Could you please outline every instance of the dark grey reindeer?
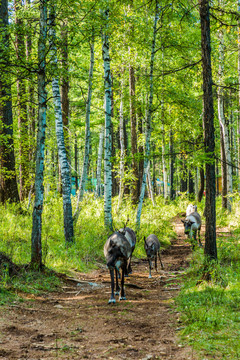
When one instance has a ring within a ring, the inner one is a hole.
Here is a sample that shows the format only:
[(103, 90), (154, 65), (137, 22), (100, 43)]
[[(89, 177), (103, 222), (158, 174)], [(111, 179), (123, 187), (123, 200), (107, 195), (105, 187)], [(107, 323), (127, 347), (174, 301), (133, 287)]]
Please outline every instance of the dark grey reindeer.
[(148, 236), (146, 240), (145, 235), (144, 237), (144, 246), (147, 256), (149, 264), (149, 278), (152, 278), (151, 272), (152, 266), (152, 260), (155, 260), (155, 268), (157, 272), (157, 257), (158, 255), (162, 270), (164, 267), (161, 260), (160, 251), (160, 243), (156, 235), (152, 234)]
[[(109, 268), (111, 280), (111, 296), (108, 303), (113, 305), (116, 301), (114, 291), (115, 286), (114, 277), (114, 271), (116, 278), (116, 295), (120, 294), (119, 300), (126, 300), (124, 288), (124, 277), (127, 272), (128, 261), (131, 256), (132, 252), (132, 248), (129, 242), (123, 233), (116, 230), (107, 240), (104, 246), (104, 253), (107, 263), (107, 267)], [(121, 290), (118, 282), (118, 274), (120, 273), (120, 269), (122, 270), (121, 279)]]

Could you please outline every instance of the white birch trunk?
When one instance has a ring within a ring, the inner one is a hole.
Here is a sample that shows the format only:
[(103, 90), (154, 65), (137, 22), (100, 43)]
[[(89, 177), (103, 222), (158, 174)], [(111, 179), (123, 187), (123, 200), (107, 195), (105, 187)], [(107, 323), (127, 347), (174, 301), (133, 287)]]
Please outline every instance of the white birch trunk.
[[(56, 75), (52, 80), (52, 89), (54, 101), (55, 115), (55, 122), (57, 142), (59, 162), (60, 166), (61, 173), (62, 187), (63, 203), (64, 221), (64, 230), (66, 245), (68, 245), (74, 241), (73, 219), (72, 215), (71, 192), (70, 170), (67, 158), (67, 154), (64, 140), (64, 136), (62, 115), (61, 100), (60, 94), (59, 79)], [(49, 31), (51, 51), (51, 59), (54, 70), (57, 72), (57, 51), (55, 43), (56, 36), (55, 33), (55, 10), (52, 5), (50, 12), (50, 26)]]
[(122, 201), (124, 193), (124, 168), (125, 154), (124, 135), (124, 128), (123, 109), (123, 80), (122, 82), (121, 100), (120, 104), (119, 123), (120, 143), (120, 151), (121, 149), (120, 158), (120, 167), (119, 171), (120, 175), (119, 196), (118, 201), (117, 212), (119, 211)]
[(153, 206), (155, 206), (154, 194), (152, 184), (152, 182), (150, 170), (150, 161), (149, 163), (149, 168), (148, 172), (147, 177), (148, 186), (149, 196), (152, 202)]
[(227, 194), (228, 192), (227, 207), (230, 212), (231, 210), (231, 199), (230, 195), (233, 191), (232, 170), (232, 163), (230, 147), (229, 132), (224, 113), (224, 109), (223, 90), (222, 86), (223, 82), (224, 62), (224, 46), (223, 31), (219, 29), (219, 42), (220, 40), (219, 47), (219, 77), (218, 98), (218, 115), (220, 126), (222, 130), (224, 144), (225, 152), (226, 163), (227, 175)]
[(76, 209), (74, 215), (74, 222), (76, 222), (79, 216), (80, 212), (80, 204), (83, 198), (86, 184), (89, 166), (90, 139), (91, 135), (90, 130), (90, 112), (91, 108), (92, 86), (93, 73), (94, 61), (94, 38), (92, 38), (91, 49), (90, 64), (89, 73), (89, 77), (88, 94), (86, 108), (86, 117), (85, 138), (85, 145), (84, 158), (82, 171), (79, 189)]
[[(165, 158), (166, 149), (165, 132), (164, 123), (162, 123), (162, 160), (163, 174), (164, 192), (164, 199), (167, 200), (168, 198), (168, 189), (167, 172), (167, 166)], [(163, 104), (162, 105), (163, 107)], [(163, 122), (163, 119), (162, 120)]]
[(149, 162), (150, 150), (151, 125), (152, 112), (153, 94), (153, 76), (154, 58), (155, 52), (156, 34), (157, 30), (158, 12), (158, 2), (156, 2), (156, 9), (154, 22), (153, 33), (153, 37), (151, 54), (150, 71), (150, 82), (149, 97), (149, 101), (146, 122), (146, 131), (145, 150), (144, 165), (144, 169), (142, 183), (140, 193), (139, 201), (137, 210), (136, 223), (136, 227), (138, 231), (140, 227), (140, 223), (142, 208), (143, 201), (145, 193), (145, 188), (147, 179), (147, 175), (149, 170), (150, 160)]
[(96, 192), (96, 196), (99, 197), (101, 196), (101, 174), (102, 162), (103, 150), (104, 132), (104, 126), (102, 126), (100, 131), (99, 138), (98, 156), (97, 165), (97, 183)]
[(38, 44), (38, 59), (39, 63), (38, 80), (38, 128), (37, 137), (36, 158), (35, 181), (35, 200), (33, 210), (33, 214), (31, 244), (31, 263), (40, 268), (42, 265), (42, 246), (41, 242), (42, 224), (43, 199), (44, 191), (43, 181), (44, 171), (44, 160), (45, 142), (46, 120), (46, 109), (47, 111), (46, 103), (47, 99), (46, 84), (46, 49), (47, 27), (47, 0), (42, 0), (40, 3), (40, 34)]
[(112, 169), (111, 162), (112, 148), (111, 125), (112, 127), (111, 118), (111, 105), (112, 107), (111, 96), (112, 92), (110, 64), (109, 48), (108, 27), (108, 18), (109, 8), (104, 13), (106, 24), (102, 38), (102, 51), (104, 67), (104, 76), (105, 98), (105, 138), (104, 151), (105, 149), (104, 158), (104, 219), (105, 227), (112, 230)]

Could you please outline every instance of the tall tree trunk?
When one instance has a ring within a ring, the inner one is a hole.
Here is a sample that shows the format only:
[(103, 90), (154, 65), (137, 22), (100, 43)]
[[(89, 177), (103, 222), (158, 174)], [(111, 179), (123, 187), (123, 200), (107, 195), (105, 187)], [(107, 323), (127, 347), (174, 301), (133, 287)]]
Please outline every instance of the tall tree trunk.
[[(119, 193), (119, 197), (118, 201), (117, 212), (119, 211), (122, 201), (124, 193), (124, 173), (125, 159), (125, 155), (124, 136), (124, 127), (123, 108), (123, 81), (122, 79), (121, 99), (120, 103), (119, 120), (119, 125), (120, 145), (120, 165), (119, 174), (120, 178)], [(123, 72), (122, 75), (123, 77)]]
[(31, 262), (34, 267), (40, 268), (42, 265), (42, 246), (41, 242), (42, 222), (43, 201), (44, 185), (43, 187), (44, 164), (45, 137), (46, 123), (47, 96), (46, 87), (46, 55), (47, 51), (46, 49), (47, 27), (47, 0), (40, 0), (40, 33), (38, 43), (38, 60), (39, 64), (38, 75), (38, 131), (37, 136), (36, 159), (35, 182), (35, 200), (33, 210), (32, 235), (31, 239), (32, 245), (31, 250)]
[[(18, 72), (17, 83), (17, 102), (18, 118), (19, 140), (19, 191), (20, 201), (27, 197), (30, 188), (29, 179), (29, 156), (28, 131), (27, 106), (26, 99), (27, 101), (26, 90), (26, 83), (22, 73), (19, 66)], [(21, 13), (23, 6), (21, 0), (15, 0), (14, 4), (15, 6), (15, 12), (16, 16), (15, 20), (16, 26), (16, 55), (18, 63), (20, 65), (24, 63), (26, 58), (26, 54), (25, 50), (26, 48), (25, 41), (23, 33), (23, 20), (19, 17), (19, 13)]]
[(101, 195), (101, 172), (102, 162), (103, 150), (104, 132), (104, 126), (102, 126), (100, 130), (99, 139), (98, 155), (97, 164), (97, 182), (96, 193), (97, 197), (100, 197)]
[(205, 255), (211, 259), (217, 259), (216, 232), (216, 223), (215, 186), (215, 167), (214, 152), (215, 148), (214, 131), (214, 109), (213, 105), (212, 82), (211, 55), (210, 25), (209, 10), (209, 0), (199, 0), (199, 7), (201, 27), (201, 41), (202, 57), (203, 91), (203, 101), (204, 109), (203, 113), (204, 127), (205, 152), (208, 157), (209, 161), (206, 162), (206, 200), (205, 211), (206, 219), (205, 242), (205, 250), (204, 248)]
[(94, 36), (92, 36), (92, 41), (90, 45), (90, 62), (89, 75), (88, 90), (88, 94), (86, 106), (86, 111), (85, 134), (85, 144), (84, 157), (81, 177), (78, 196), (77, 203), (77, 205), (74, 216), (74, 222), (76, 222), (79, 216), (80, 212), (80, 202), (81, 204), (83, 198), (87, 180), (89, 168), (89, 164), (90, 144), (91, 137), (90, 126), (90, 112), (91, 108), (92, 86), (93, 73), (94, 61)]
[(68, 48), (68, 29), (67, 22), (63, 21), (61, 32), (62, 52), (62, 61), (63, 73), (61, 91), (62, 113), (62, 118), (64, 135), (64, 139), (67, 156), (67, 158), (69, 163), (69, 165), (71, 160), (70, 155), (69, 132), (69, 112), (70, 114), (69, 107), (69, 71)]
[(144, 166), (144, 170), (139, 201), (137, 210), (136, 223), (136, 227), (138, 231), (140, 227), (140, 222), (142, 209), (143, 199), (144, 199), (147, 176), (149, 169), (150, 159), (149, 161), (150, 152), (150, 148), (151, 126), (152, 111), (153, 95), (153, 71), (154, 65), (155, 47), (156, 43), (157, 23), (159, 15), (158, 14), (159, 9), (158, 1), (156, 1), (156, 9), (154, 22), (153, 33), (153, 37), (151, 54), (150, 71), (150, 82), (149, 97), (149, 101), (146, 122), (146, 130), (145, 149)]
[(102, 49), (104, 68), (104, 77), (105, 99), (105, 141), (104, 148), (105, 152), (104, 157), (104, 219), (105, 227), (112, 230), (112, 167), (111, 165), (112, 147), (111, 131), (112, 125), (111, 117), (112, 111), (112, 97), (111, 99), (112, 91), (112, 86), (110, 66), (109, 46), (108, 27), (108, 20), (109, 8), (107, 8), (104, 13), (104, 18), (106, 23), (104, 31), (102, 38)]
[[(221, 137), (222, 141), (221, 140), (222, 150), (221, 149), (222, 157), (222, 161), (225, 161), (225, 164), (222, 164), (222, 171), (224, 171), (222, 174), (223, 188), (227, 189), (227, 194), (222, 193), (223, 198), (222, 203), (222, 206), (227, 208), (231, 212), (231, 200), (230, 195), (232, 192), (232, 168), (231, 164), (232, 162), (230, 148), (229, 132), (224, 112), (224, 104), (223, 87), (222, 89), (223, 81), (224, 54), (224, 46), (223, 31), (220, 29), (218, 33), (219, 35), (219, 76), (218, 99), (218, 115), (221, 133)], [(228, 182), (225, 186), (224, 181)], [(224, 198), (226, 196), (226, 201)], [(226, 174), (224, 173), (226, 170)]]
[(6, 71), (9, 64), (9, 33), (8, 29), (9, 25), (8, 18), (8, 0), (2, 0), (0, 3), (0, 26), (1, 40), (2, 44), (0, 50), (0, 56), (2, 64), (0, 68), (0, 125), (1, 144), (0, 145), (0, 202), (3, 203), (8, 200), (11, 202), (19, 202), (19, 197), (16, 177), (13, 135), (13, 131), (12, 127), (13, 123), (12, 106), (11, 88), (9, 76), (10, 72)]
[(224, 138), (223, 131), (222, 127), (220, 127), (220, 137), (221, 155), (221, 163), (222, 181), (222, 207), (226, 209), (228, 208), (228, 204), (227, 197), (228, 193), (227, 182), (227, 166), (226, 155)]
[(150, 166), (150, 161), (149, 164), (149, 169), (147, 175), (148, 192), (148, 194), (150, 199), (151, 199), (153, 206), (155, 206), (154, 194), (153, 189), (151, 177)]
[(137, 204), (138, 198), (138, 165), (136, 157), (137, 153), (137, 132), (136, 111), (136, 104), (135, 83), (135, 75), (134, 68), (131, 64), (129, 67), (129, 81), (130, 103), (130, 111), (131, 133), (131, 145), (132, 163), (132, 167), (134, 179), (133, 178), (131, 189), (131, 199), (133, 204)]
[(193, 176), (191, 170), (189, 170), (188, 173), (188, 189), (189, 197), (192, 201), (194, 198), (194, 181)]
[[(73, 219), (72, 213), (71, 194), (71, 187), (70, 172), (64, 139), (63, 124), (61, 105), (60, 89), (59, 84), (59, 78), (55, 75), (52, 80), (52, 89), (54, 101), (56, 134), (57, 138), (58, 154), (61, 172), (62, 188), (63, 201), (64, 223), (64, 232), (66, 244), (67, 245), (71, 244), (74, 240)], [(51, 56), (54, 73), (57, 74), (57, 51), (55, 43), (56, 39), (55, 28), (55, 10), (53, 4), (50, 9), (49, 19), (49, 30), (50, 42)]]
[[(238, 96), (238, 134), (240, 134), (240, 21), (238, 17), (238, 81), (239, 85)], [(238, 162), (237, 164), (239, 170), (240, 168), (240, 138), (238, 135)], [(237, 10), (240, 15), (240, 0), (237, 0)], [(240, 180), (238, 177), (238, 191), (240, 191)]]
[[(29, 74), (29, 78), (27, 90), (28, 101), (27, 112), (28, 116), (29, 132), (29, 147), (28, 145), (29, 151), (29, 171), (30, 175), (29, 175), (31, 183), (30, 186), (30, 191), (29, 195), (31, 195), (31, 191), (34, 187), (35, 166), (36, 146), (36, 124), (35, 95), (37, 92), (35, 88), (34, 75)], [(32, 62), (32, 34), (30, 30), (26, 36), (26, 58), (28, 62)], [(28, 21), (27, 24), (28, 28), (31, 29), (32, 25), (31, 21)], [(29, 6), (31, 0), (27, 0), (26, 4), (24, 5)]]
[(74, 150), (74, 154), (75, 170), (75, 185), (76, 193), (77, 195), (77, 191), (79, 187), (78, 186), (78, 176), (79, 178), (78, 171), (78, 147), (77, 136), (75, 132)]
[(204, 191), (204, 185), (205, 181), (204, 176), (204, 168), (202, 167), (200, 167), (200, 186), (198, 194), (198, 202), (201, 202), (203, 197)]
[[(168, 198), (168, 189), (167, 172), (167, 166), (165, 157), (166, 151), (165, 131), (163, 116), (162, 114), (162, 158), (163, 174), (164, 192), (164, 196), (165, 202)], [(162, 113), (163, 115), (163, 111), (162, 109)], [(162, 105), (163, 107), (163, 104)]]
[[(144, 170), (144, 147), (141, 143), (138, 147), (139, 160), (138, 173), (138, 197), (140, 194), (140, 187), (142, 183), (143, 174)], [(142, 135), (144, 130), (143, 129), (144, 116), (143, 115), (140, 106), (138, 108), (139, 112), (138, 121), (138, 132), (140, 136)]]
[(176, 189), (174, 187), (174, 182), (175, 164), (175, 159), (174, 148), (173, 137), (173, 133), (171, 129), (170, 132), (170, 168), (170, 200), (174, 200), (175, 198), (176, 193)]

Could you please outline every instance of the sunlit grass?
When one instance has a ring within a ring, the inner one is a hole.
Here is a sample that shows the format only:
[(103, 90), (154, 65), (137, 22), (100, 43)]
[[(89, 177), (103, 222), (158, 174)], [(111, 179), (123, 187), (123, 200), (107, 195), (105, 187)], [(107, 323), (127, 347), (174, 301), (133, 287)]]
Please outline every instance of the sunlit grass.
[[(42, 259), (45, 267), (59, 272), (69, 274), (73, 271), (79, 271), (86, 272), (101, 265), (105, 264), (103, 249), (104, 244), (111, 232), (104, 227), (104, 198), (95, 199), (93, 194), (87, 192), (81, 205), (81, 209), (79, 218), (75, 227), (75, 243), (71, 246), (66, 246), (64, 236), (62, 199), (54, 194), (50, 194), (44, 201), (44, 207), (42, 217)], [(32, 217), (32, 209), (27, 210), (26, 204), (22, 204), (23, 212), (18, 206), (11, 204), (0, 206), (0, 251), (6, 253), (15, 264), (24, 265), (30, 263), (31, 259), (31, 239)], [(170, 220), (176, 213), (176, 204), (165, 205), (163, 198), (157, 196), (155, 205), (154, 207), (149, 199), (145, 199), (142, 211), (141, 224), (140, 230), (137, 234), (137, 244), (135, 249), (134, 256), (139, 257), (145, 257), (143, 237), (153, 233), (157, 235), (163, 247), (169, 246), (171, 238), (175, 236)], [(127, 225), (135, 230), (136, 214), (136, 208), (134, 208), (127, 197), (123, 201), (121, 207), (117, 213), (118, 198), (114, 198), (112, 202), (112, 212), (114, 231)], [(25, 284), (31, 283), (30, 278), (24, 279), (22, 274), (18, 279), (9, 279), (3, 281), (3, 276), (0, 282), (2, 288), (6, 288), (7, 284), (11, 283), (11, 289), (20, 288), (21, 278), (24, 291), (26, 290)], [(76, 198), (72, 198), (73, 210), (75, 210), (76, 202)], [(44, 283), (39, 277), (39, 283)], [(31, 285), (28, 290), (31, 291)]]

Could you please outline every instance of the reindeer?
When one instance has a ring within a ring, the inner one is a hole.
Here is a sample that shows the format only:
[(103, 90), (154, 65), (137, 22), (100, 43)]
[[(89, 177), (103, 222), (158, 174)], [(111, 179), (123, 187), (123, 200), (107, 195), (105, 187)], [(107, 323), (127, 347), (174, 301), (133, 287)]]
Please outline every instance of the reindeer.
[(125, 236), (129, 243), (131, 247), (132, 252), (128, 260), (128, 262), (126, 272), (126, 276), (132, 273), (131, 262), (132, 254), (135, 248), (136, 242), (136, 235), (134, 231), (130, 228), (125, 225), (126, 226), (118, 231), (123, 234)]
[(151, 272), (152, 266), (152, 260), (155, 260), (155, 268), (157, 272), (157, 254), (159, 258), (159, 259), (162, 269), (164, 269), (164, 267), (161, 260), (160, 253), (160, 243), (156, 235), (152, 234), (148, 236), (146, 240), (145, 235), (144, 237), (144, 246), (147, 256), (149, 264), (149, 278), (152, 278)]
[[(108, 303), (113, 304), (116, 302), (114, 294), (115, 283), (114, 282), (114, 270), (116, 277), (116, 295), (120, 295), (119, 300), (126, 300), (124, 288), (124, 276), (127, 272), (128, 262), (132, 254), (132, 247), (126, 237), (123, 233), (119, 231), (115, 231), (107, 240), (104, 246), (104, 253), (107, 263), (107, 267), (109, 268), (111, 280), (111, 296)], [(120, 269), (122, 270), (121, 281), (121, 290), (118, 282), (118, 274), (120, 273)]]
[[(183, 220), (180, 220), (183, 222), (184, 226), (184, 230), (185, 234), (187, 234), (190, 239), (191, 244), (193, 249), (195, 248), (195, 244), (197, 241), (196, 237), (198, 232), (198, 238), (199, 246), (201, 247), (203, 246), (201, 242), (200, 236), (201, 224), (201, 217), (199, 213), (195, 211), (194, 211)], [(196, 241), (194, 242), (193, 243), (193, 238)]]

